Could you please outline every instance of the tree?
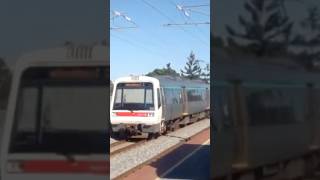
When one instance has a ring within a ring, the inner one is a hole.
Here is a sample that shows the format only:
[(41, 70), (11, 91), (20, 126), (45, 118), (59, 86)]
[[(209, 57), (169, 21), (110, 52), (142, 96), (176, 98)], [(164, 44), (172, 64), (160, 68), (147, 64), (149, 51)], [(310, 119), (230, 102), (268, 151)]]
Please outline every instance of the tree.
[(5, 109), (7, 104), (9, 93), (11, 82), (11, 73), (9, 69), (5, 63), (5, 62), (1, 57), (0, 60), (0, 109)]
[(195, 55), (191, 50), (191, 52), (188, 58), (187, 57), (188, 61), (187, 60), (186, 64), (184, 68), (184, 72), (182, 69), (181, 71), (181, 76), (182, 76), (188, 79), (200, 79), (201, 73), (202, 73), (201, 68), (199, 64), (199, 60), (196, 59)]
[(202, 78), (205, 82), (210, 83), (210, 64), (206, 64), (205, 68), (203, 68), (203, 71), (201, 75), (201, 80)]
[(180, 76), (179, 73), (178, 73), (173, 69), (171, 68), (171, 64), (169, 63), (165, 65), (167, 66), (166, 67), (159, 69), (158, 68), (156, 69), (151, 72), (147, 73), (146, 76), (157, 76), (161, 75), (176, 76)]
[(314, 64), (320, 60), (320, 52), (318, 48), (320, 45), (320, 13), (318, 7), (312, 7), (308, 9), (308, 13), (307, 17), (302, 20), (300, 24), (302, 28), (303, 28), (305, 32), (303, 33), (297, 34), (292, 42), (292, 45), (296, 47), (300, 47), (302, 50), (302, 52), (298, 53), (299, 62), (307, 69), (310, 70), (314, 68)]
[[(282, 51), (286, 51), (291, 33), (291, 31), (293, 24), (286, 15), (282, 15), (283, 8), (278, 0), (248, 0), (244, 5), (245, 10), (249, 12), (251, 18), (246, 20), (243, 16), (239, 15), (239, 23), (243, 28), (245, 32), (237, 32), (231, 27), (227, 25), (226, 29), (231, 39), (235, 38), (240, 39), (245, 45), (241, 46), (246, 48), (243, 49), (248, 49), (254, 52), (256, 55), (261, 56), (272, 53)], [(233, 41), (238, 45), (239, 45), (239, 42)]]

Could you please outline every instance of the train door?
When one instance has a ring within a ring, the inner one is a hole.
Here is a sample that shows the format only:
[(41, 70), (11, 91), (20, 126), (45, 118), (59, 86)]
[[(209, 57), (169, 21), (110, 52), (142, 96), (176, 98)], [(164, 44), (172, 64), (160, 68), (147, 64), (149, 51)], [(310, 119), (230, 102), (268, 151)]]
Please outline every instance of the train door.
[(157, 88), (156, 99), (157, 97), (157, 104), (158, 104), (157, 108), (158, 108), (157, 110), (159, 113), (158, 117), (160, 122), (162, 122), (163, 118), (163, 106), (161, 93), (160, 88)]
[(163, 88), (160, 88), (160, 92), (159, 93), (160, 99), (162, 106), (161, 120), (165, 120), (165, 115), (166, 111), (165, 113), (166, 108), (165, 97), (164, 96), (164, 92)]
[(215, 177), (230, 173), (232, 169), (234, 144), (235, 137), (234, 130), (234, 125), (233, 101), (232, 103), (233, 95), (233, 91), (232, 85), (224, 82), (215, 82), (214, 89), (214, 96), (211, 96), (213, 103), (213, 117), (211, 117), (211, 130), (214, 132), (211, 132), (213, 139), (213, 147), (212, 145), (213, 155), (211, 161), (212, 168), (211, 172), (213, 177)]
[(312, 118), (312, 122), (311, 127), (313, 133), (311, 149), (320, 149), (320, 86), (318, 85), (316, 85), (312, 87), (310, 91), (312, 92), (310, 96), (310, 101), (309, 99), (310, 107), (310, 113)]
[(207, 109), (210, 109), (210, 92), (209, 88), (206, 88), (205, 93), (206, 101), (206, 105)]
[(181, 93), (182, 103), (182, 114), (184, 115), (188, 115), (188, 101), (187, 96), (186, 87), (183, 86), (182, 89)]

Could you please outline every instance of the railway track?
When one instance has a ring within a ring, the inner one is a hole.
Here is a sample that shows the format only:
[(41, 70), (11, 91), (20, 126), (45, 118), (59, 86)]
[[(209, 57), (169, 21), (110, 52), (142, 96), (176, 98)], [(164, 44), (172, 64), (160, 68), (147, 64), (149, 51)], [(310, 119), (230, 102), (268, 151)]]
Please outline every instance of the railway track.
[(207, 118), (205, 121), (201, 121), (193, 124), (188, 125), (178, 130), (173, 132), (169, 132), (165, 135), (163, 135), (156, 139), (148, 140), (141, 144), (135, 145), (134, 147), (130, 146), (128, 152), (125, 148), (126, 153), (120, 153), (116, 152), (116, 156), (113, 152), (110, 158), (110, 179), (121, 179), (131, 173), (143, 166), (153, 161), (170, 152), (181, 145), (181, 143), (185, 143), (187, 141), (192, 137), (198, 133), (209, 127), (209, 121)]
[[(153, 140), (154, 139), (147, 140), (149, 139), (143, 138), (131, 138), (130, 141), (123, 140), (117, 141), (111, 144), (110, 147), (110, 156), (112, 156), (116, 154), (122, 153), (131, 149), (139, 146), (147, 142), (149, 142)], [(189, 123), (188, 124), (183, 126), (176, 125), (175, 124), (174, 129), (167, 130), (167, 131), (164, 136), (168, 136), (167, 133), (173, 132), (179, 129), (185, 128), (194, 123), (202, 120), (205, 119), (209, 118), (210, 117), (206, 117), (204, 118), (198, 119)]]
[(118, 141), (112, 144), (111, 143), (110, 150), (110, 156), (112, 156), (116, 154), (122, 153), (131, 149), (140, 145), (141, 145), (147, 141), (148, 140), (142, 139), (133, 139), (135, 140), (127, 141)]

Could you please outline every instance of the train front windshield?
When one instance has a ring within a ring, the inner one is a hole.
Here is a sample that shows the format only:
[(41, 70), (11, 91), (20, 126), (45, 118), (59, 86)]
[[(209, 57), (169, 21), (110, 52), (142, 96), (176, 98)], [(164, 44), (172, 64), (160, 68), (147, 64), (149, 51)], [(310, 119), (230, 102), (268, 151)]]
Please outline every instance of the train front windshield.
[(140, 83), (118, 83), (116, 88), (114, 100), (113, 110), (130, 110), (128, 111), (137, 110), (154, 110), (154, 99), (153, 84), (151, 83), (146, 82), (142, 82)]
[(74, 154), (105, 154), (109, 151), (106, 146), (105, 140), (108, 136), (106, 130), (106, 122), (108, 118), (108, 114), (106, 111), (108, 102), (106, 90), (108, 82), (106, 68), (97, 68), (66, 69), (54, 68), (36, 68), (27, 70), (23, 75), (19, 91), (18, 99), (16, 107), (14, 128), (11, 139), (10, 150), (11, 153), (41, 153)]

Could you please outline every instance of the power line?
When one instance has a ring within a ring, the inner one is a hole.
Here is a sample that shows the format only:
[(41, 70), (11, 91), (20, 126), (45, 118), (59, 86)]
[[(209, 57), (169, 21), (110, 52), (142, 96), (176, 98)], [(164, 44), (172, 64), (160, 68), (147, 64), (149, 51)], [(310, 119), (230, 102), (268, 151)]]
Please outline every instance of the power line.
[[(184, 22), (186, 23), (170, 23), (163, 25), (168, 27), (171, 26), (181, 26), (192, 25), (196, 26), (198, 31), (204, 34), (205, 34), (197, 25), (211, 24), (209, 23), (211, 22), (194, 22), (189, 15), (187, 20), (185, 16), (180, 13), (179, 14), (181, 17), (182, 15), (186, 22)], [(185, 5), (181, 6), (180, 6), (173, 1), (174, 0), (170, 0), (168, 1), (176, 7), (178, 7), (182, 10), (185, 10), (186, 7), (199, 7), (210, 6), (206, 4), (204, 5), (197, 5), (183, 6)], [(186, 21), (190, 21), (191, 22), (188, 22)], [(190, 8), (189, 10), (191, 10)]]
[(189, 23), (188, 22), (184, 23), (172, 23), (164, 24), (164, 26), (177, 26), (192, 25), (197, 25), (206, 24), (210, 24), (210, 22), (202, 22), (198, 23), (194, 22)]
[(171, 17), (168, 16), (156, 7), (151, 4), (145, 0), (140, 0), (143, 2), (151, 8), (157, 12), (171, 21), (175, 22), (174, 21)]
[(193, 13), (197, 13), (205, 16), (209, 16), (211, 15), (200, 11), (193, 10), (189, 10), (193, 12)]
[(130, 29), (135, 29), (139, 27), (135, 27), (131, 26), (133, 27), (127, 26), (129, 27), (110, 27), (110, 30), (117, 30)]
[[(201, 29), (197, 26), (198, 31), (205, 35), (206, 33)], [(189, 18), (191, 22), (193, 22), (192, 18), (191, 17)], [(210, 24), (210, 22), (207, 22), (207, 24)], [(209, 31), (209, 33), (210, 33), (210, 32)], [(210, 35), (209, 36), (210, 38)]]
[(190, 8), (199, 7), (206, 7), (211, 6), (209, 4), (205, 4), (203, 5), (192, 5), (184, 6), (184, 7), (189, 8), (192, 7)]
[(113, 9), (112, 14), (110, 21), (112, 21), (112, 24), (115, 25), (114, 20), (120, 18), (124, 19), (127, 22), (134, 25), (135, 26), (125, 26), (111, 27), (110, 30), (118, 30), (127, 29), (138, 28), (137, 24), (130, 18), (132, 17), (130, 17), (124, 13), (114, 10)]
[[(145, 0), (141, 0), (142, 2), (151, 8), (155, 11), (159, 13), (162, 16), (166, 18), (170, 21), (175, 24), (176, 23), (172, 18), (168, 16), (159, 9), (151, 4)], [(201, 39), (197, 38), (194, 36), (193, 35), (193, 34), (188, 31), (187, 31), (183, 28), (180, 26), (176, 26), (178, 27), (186, 33), (190, 35), (196, 39), (202, 42), (203, 44), (208, 45), (209, 45), (209, 44)]]
[(138, 43), (134, 43), (129, 40), (119, 36), (115, 36), (114, 34), (109, 34), (113, 37), (125, 42), (130, 45), (136, 48), (139, 48), (136, 46), (141, 46), (139, 47), (145, 51), (143, 52), (147, 52), (153, 55), (159, 56), (164, 59), (169, 59), (163, 56), (163, 55), (158, 53), (158, 52), (152, 50)]

